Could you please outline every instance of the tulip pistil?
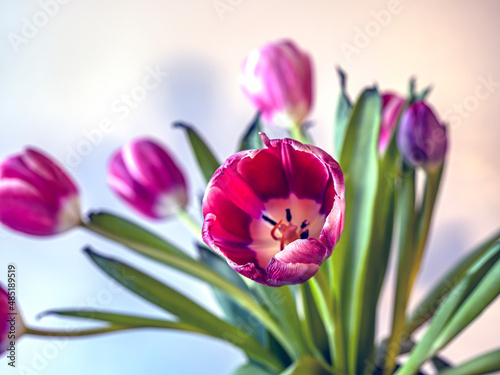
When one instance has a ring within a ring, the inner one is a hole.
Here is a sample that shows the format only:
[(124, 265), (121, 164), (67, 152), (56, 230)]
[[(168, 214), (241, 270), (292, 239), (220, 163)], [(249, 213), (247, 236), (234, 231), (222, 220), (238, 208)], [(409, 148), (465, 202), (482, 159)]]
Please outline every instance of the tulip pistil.
[[(286, 209), (286, 217), (288, 224), (284, 224), (282, 219), (277, 222), (265, 215), (261, 215), (263, 219), (273, 225), (273, 227), (270, 234), (273, 239), (280, 242), (280, 250), (283, 250), (285, 246), (294, 241), (298, 239), (305, 239), (309, 238), (309, 231), (306, 227), (310, 224), (308, 220), (304, 220), (299, 229), (299, 227), (291, 223), (292, 217), (290, 209)], [(281, 236), (277, 236), (276, 233), (278, 230), (281, 234)]]

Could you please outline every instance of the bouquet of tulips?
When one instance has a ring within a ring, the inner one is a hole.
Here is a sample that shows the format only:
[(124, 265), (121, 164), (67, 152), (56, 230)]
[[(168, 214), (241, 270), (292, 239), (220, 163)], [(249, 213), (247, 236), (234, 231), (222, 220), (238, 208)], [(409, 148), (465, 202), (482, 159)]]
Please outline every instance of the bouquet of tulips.
[[(191, 229), (196, 240), (197, 256), (191, 256), (165, 239), (119, 216), (101, 210), (82, 217), (79, 202), (79, 189), (69, 175), (44, 153), (31, 148), (0, 163), (0, 222), (13, 230), (35, 236), (52, 236), (79, 226), (166, 266), (166, 272), (173, 268), (209, 284), (225, 316), (215, 315), (170, 286), (124, 262), (87, 247), (84, 251), (96, 266), (127, 289), (177, 317), (165, 320), (100, 311), (71, 309), (45, 312), (99, 322), (95, 329), (64, 332), (43, 330), (25, 324), (17, 311), (15, 291), (9, 279), (0, 292), (0, 352), (8, 357), (22, 335), (81, 336), (148, 327), (184, 331), (224, 340), (241, 349), (249, 360), (233, 374), (421, 374), (422, 365), (431, 361), (441, 374), (481, 374), (500, 370), (500, 349), (454, 366), (439, 356), (440, 351), (472, 322), (500, 293), (500, 232), (472, 250), (435, 285), (412, 312), (407, 307), (425, 249), (447, 150), (447, 131), (426, 100), (430, 89), (418, 92), (412, 79), (406, 96), (388, 92), (380, 94), (375, 86), (367, 88), (353, 102), (347, 92), (345, 74), (339, 69), (341, 88), (335, 115), (333, 155), (313, 145), (305, 121), (313, 101), (313, 73), (310, 57), (290, 41), (280, 41), (252, 51), (243, 63), (240, 84), (258, 112), (243, 135), (237, 152), (220, 164), (196, 129), (184, 123), (174, 124), (186, 133), (207, 184), (200, 219), (188, 216), (189, 194), (184, 175), (165, 147), (152, 138), (134, 139), (111, 156), (108, 171), (108, 185), (132, 210), (151, 219), (179, 218)], [(380, 342), (376, 341), (377, 307), (391, 251), (397, 252), (397, 273), (393, 305), (391, 335)], [(269, 136), (276, 126), (290, 132), (290, 138), (273, 139)], [(413, 333), (430, 320), (418, 342)], [(416, 190), (417, 177), (423, 181), (423, 191)]]

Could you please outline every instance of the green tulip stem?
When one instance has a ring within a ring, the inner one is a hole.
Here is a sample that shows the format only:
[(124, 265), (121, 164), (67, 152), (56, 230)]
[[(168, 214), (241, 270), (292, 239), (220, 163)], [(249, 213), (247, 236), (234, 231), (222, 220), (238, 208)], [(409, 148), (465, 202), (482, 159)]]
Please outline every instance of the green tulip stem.
[(202, 243), (203, 243), (202, 234), (201, 236), (202, 230), (200, 226), (200, 225), (196, 223), (194, 219), (188, 214), (186, 210), (182, 209), (179, 209), (176, 214), (177, 218), (190, 230), (193, 235), (195, 235), (196, 239)]
[(384, 375), (392, 374), (404, 334), (405, 316), (406, 306), (408, 301), (410, 288), (410, 278), (408, 277), (411, 267), (412, 269), (414, 243), (413, 238), (416, 215), (415, 208), (415, 186), (416, 182), (415, 177), (415, 170), (403, 163), (401, 174), (402, 174), (402, 182), (398, 194), (396, 217), (399, 226), (399, 246), (395, 301), (394, 302), (392, 324), (392, 331), (387, 343), (383, 365), (384, 371)]
[[(419, 271), (429, 232), (433, 212), (443, 170), (443, 165), (436, 171), (426, 172), (426, 177), (423, 200), (420, 209), (412, 209), (415, 205), (415, 176), (405, 178), (400, 196), (399, 221), (402, 226), (401, 230), (399, 260), (396, 293), (394, 308), (392, 331), (387, 347), (386, 360), (384, 368), (385, 374), (391, 374), (399, 351), (401, 341), (411, 333), (405, 332), (406, 316), (406, 309), (413, 286)], [(407, 224), (404, 228), (403, 222)]]
[(343, 356), (335, 357), (335, 350), (340, 348), (335, 348), (335, 330), (334, 326), (332, 310), (331, 306), (328, 301), (325, 297), (324, 290), (320, 284), (321, 280), (317, 280), (315, 276), (308, 281), (316, 304), (326, 332), (328, 340), (331, 359), (332, 363), (336, 365), (335, 367), (341, 369), (345, 368), (345, 364), (338, 362), (343, 360)]
[(58, 331), (46, 330), (41, 330), (29, 327), (26, 328), (24, 335), (28, 335), (48, 337), (80, 337), (97, 335), (107, 333), (124, 330), (136, 328), (138, 327), (119, 326), (115, 325), (110, 325), (112, 326), (100, 328), (87, 330)]
[(309, 143), (305, 136), (305, 135), (303, 132), (301, 125), (297, 123), (295, 123), (291, 126), (290, 131), (291, 137), (296, 140), (302, 143), (306, 143), (305, 144)]

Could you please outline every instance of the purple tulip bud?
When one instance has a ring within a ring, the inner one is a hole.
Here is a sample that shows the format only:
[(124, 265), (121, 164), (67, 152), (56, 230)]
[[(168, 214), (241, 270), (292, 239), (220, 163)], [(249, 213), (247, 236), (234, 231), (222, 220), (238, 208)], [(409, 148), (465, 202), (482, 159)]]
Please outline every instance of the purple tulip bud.
[(312, 104), (312, 71), (310, 57), (300, 50), (292, 41), (286, 40), (275, 43), (271, 43), (250, 52), (243, 63), (240, 78), (240, 84), (244, 92), (262, 114), (265, 120), (284, 127), (290, 127), (301, 123), (310, 111)]
[(405, 104), (406, 99), (390, 92), (381, 95), (382, 103), (382, 115), (378, 149), (380, 155), (384, 154), (393, 136), (397, 123)]
[(430, 107), (423, 102), (415, 102), (404, 112), (400, 124), (397, 135), (397, 143), (400, 153), (407, 162), (416, 167), (419, 166), (431, 172), (437, 169), (443, 162), (447, 148), (447, 143), (446, 128), (438, 120)]
[[(24, 323), (15, 303), (9, 301), (9, 296), (5, 288), (0, 283), (0, 356), (9, 349), (11, 341), (17, 340), (24, 334), (25, 330)], [(14, 334), (14, 337), (10, 336)]]
[(230, 157), (215, 173), (209, 183), (203, 201), (203, 239), (210, 248), (225, 258), (230, 266), (242, 275), (265, 285), (278, 286), (303, 283), (315, 274), (325, 259), (330, 256), (343, 231), (345, 214), (344, 178), (338, 163), (328, 154), (319, 148), (290, 139), (270, 139), (262, 133), (265, 149), (242, 151)]
[(29, 147), (25, 152), (8, 158), (0, 163), (0, 222), (15, 230), (33, 235), (44, 236), (51, 235), (65, 231), (79, 224), (80, 220), (80, 209), (78, 189), (69, 176), (53, 161), (43, 154)]
[(187, 190), (184, 176), (174, 161), (164, 148), (151, 139), (137, 139), (128, 143), (115, 153), (111, 159), (108, 172), (108, 184), (116, 194), (133, 208), (147, 217), (154, 219), (165, 218), (174, 214), (187, 205)]

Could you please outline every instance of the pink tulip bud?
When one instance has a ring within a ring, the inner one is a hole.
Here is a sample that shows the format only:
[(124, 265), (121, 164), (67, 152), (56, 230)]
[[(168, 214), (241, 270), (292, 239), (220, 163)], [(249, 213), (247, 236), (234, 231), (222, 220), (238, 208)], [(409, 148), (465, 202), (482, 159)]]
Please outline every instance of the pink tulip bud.
[(267, 148), (240, 152), (228, 158), (212, 177), (206, 190), (203, 202), (203, 239), (208, 246), (226, 259), (230, 267), (244, 276), (268, 286), (278, 286), (303, 283), (315, 274), (325, 259), (330, 256), (343, 231), (345, 214), (345, 188), (343, 174), (338, 163), (328, 154), (317, 147), (303, 144), (290, 138), (271, 140), (263, 133), (261, 138)]
[(312, 104), (312, 71), (310, 57), (303, 52), (291, 41), (286, 40), (275, 43), (271, 43), (250, 52), (243, 63), (240, 78), (240, 84), (244, 92), (262, 114), (265, 120), (284, 127), (290, 127), (296, 124), (300, 125), (310, 111)]
[(378, 146), (379, 154), (383, 155), (392, 139), (397, 123), (405, 104), (406, 100), (405, 98), (401, 97), (396, 94), (388, 92), (381, 96), (382, 102), (382, 115)]
[(428, 171), (434, 171), (442, 164), (446, 154), (447, 146), (446, 128), (439, 122), (431, 108), (423, 102), (414, 102), (403, 114), (397, 134), (397, 143), (400, 153), (407, 162), (416, 167), (419, 166)]
[(25, 330), (24, 324), (21, 316), (18, 310), (13, 296), (9, 296), (6, 289), (0, 284), (0, 356), (8, 350), (11, 345), (11, 341), (16, 341), (24, 334)]
[(40, 152), (28, 147), (25, 152), (8, 158), (0, 163), (0, 222), (15, 230), (33, 235), (44, 236), (51, 235), (65, 231), (79, 224), (80, 220), (80, 209), (78, 189), (72, 180), (56, 163)]
[(182, 173), (174, 161), (164, 148), (151, 139), (138, 139), (128, 143), (115, 153), (110, 161), (108, 173), (108, 184), (116, 194), (133, 208), (147, 217), (155, 219), (165, 218), (174, 214), (180, 209), (184, 209), (188, 202), (186, 182)]

